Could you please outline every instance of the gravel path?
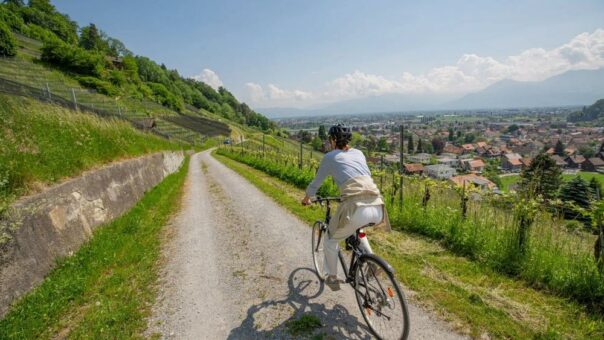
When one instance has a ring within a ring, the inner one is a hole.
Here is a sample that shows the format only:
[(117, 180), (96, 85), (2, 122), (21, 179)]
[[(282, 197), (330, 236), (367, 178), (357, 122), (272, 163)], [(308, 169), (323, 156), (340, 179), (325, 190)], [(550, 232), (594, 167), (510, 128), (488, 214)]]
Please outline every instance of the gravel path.
[[(187, 339), (220, 339), (291, 338), (286, 322), (304, 313), (310, 313), (320, 318), (323, 325), (317, 332), (327, 339), (369, 339), (371, 336), (358, 309), (355, 297), (349, 286), (343, 285), (340, 291), (334, 292), (320, 283), (312, 271), (312, 260), (310, 254), (310, 228), (277, 204), (240, 176), (217, 161), (207, 151), (192, 156), (181, 213), (174, 219), (163, 248), (164, 261), (160, 283), (162, 288), (149, 323), (149, 334), (160, 333), (162, 338)], [(411, 306), (412, 339), (449, 339), (460, 338), (443, 323), (417, 307)]]

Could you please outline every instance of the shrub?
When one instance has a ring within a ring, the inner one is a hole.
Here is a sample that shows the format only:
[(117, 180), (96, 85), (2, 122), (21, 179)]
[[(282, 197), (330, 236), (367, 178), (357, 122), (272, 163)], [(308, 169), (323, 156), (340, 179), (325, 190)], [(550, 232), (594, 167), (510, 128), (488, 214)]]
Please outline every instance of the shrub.
[(60, 39), (52, 32), (44, 28), (34, 24), (29, 24), (24, 27), (23, 34), (33, 39), (39, 40), (43, 42), (51, 41)]
[(111, 70), (109, 73), (108, 79), (111, 83), (112, 84), (119, 87), (123, 86), (127, 83), (127, 79), (123, 72), (122, 72), (118, 70)]
[(46, 41), (42, 49), (42, 60), (67, 70), (80, 74), (100, 77), (104, 71), (105, 67), (105, 61), (102, 55), (92, 52), (87, 51), (79, 47), (67, 44), (58, 40)]
[(0, 5), (0, 22), (4, 22), (11, 30), (19, 32), (23, 32), (25, 28), (24, 22), (23, 22), (22, 18), (9, 9), (9, 7), (4, 5)]
[(184, 105), (181, 99), (177, 97), (166, 88), (163, 84), (157, 83), (146, 83), (151, 89), (157, 101), (163, 105), (171, 108), (176, 110), (180, 112), (184, 109)]
[(119, 90), (109, 82), (93, 77), (77, 77), (78, 82), (83, 86), (97, 90), (100, 93), (110, 96), (115, 96), (119, 94)]
[(4, 23), (0, 21), (0, 56), (15, 56), (17, 52), (17, 47), (16, 41), (13, 35), (8, 26)]

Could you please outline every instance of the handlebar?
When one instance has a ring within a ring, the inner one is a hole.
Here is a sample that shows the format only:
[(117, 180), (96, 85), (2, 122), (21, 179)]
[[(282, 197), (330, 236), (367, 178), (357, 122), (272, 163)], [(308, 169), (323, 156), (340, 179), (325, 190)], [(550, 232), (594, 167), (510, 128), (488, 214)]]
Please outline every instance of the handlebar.
[(318, 196), (310, 201), (312, 202), (310, 203), (317, 203), (321, 204), (324, 202), (328, 202), (332, 201), (341, 202), (341, 198), (339, 197), (322, 197)]

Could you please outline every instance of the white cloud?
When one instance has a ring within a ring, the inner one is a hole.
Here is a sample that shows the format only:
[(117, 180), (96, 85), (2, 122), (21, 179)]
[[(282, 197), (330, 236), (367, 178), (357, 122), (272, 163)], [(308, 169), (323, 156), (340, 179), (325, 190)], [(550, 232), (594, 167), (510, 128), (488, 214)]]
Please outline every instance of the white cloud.
[(313, 95), (312, 93), (300, 90), (285, 90), (273, 84), (268, 84), (266, 91), (260, 84), (250, 82), (246, 84), (248, 96), (252, 103), (259, 104), (268, 102), (274, 105), (287, 105), (293, 103), (306, 101), (312, 99)]
[(202, 70), (202, 72), (198, 75), (193, 76), (192, 78), (198, 81), (201, 81), (207, 84), (213, 88), (217, 90), (219, 87), (223, 86), (223, 84), (219, 77), (213, 70), (207, 68)]
[[(250, 97), (256, 104), (269, 105), (305, 105), (355, 98), (393, 93), (403, 93), (410, 94), (431, 92), (436, 93), (456, 93), (461, 94), (479, 90), (503, 79), (511, 79), (521, 81), (539, 81), (571, 70), (604, 68), (604, 29), (598, 29), (591, 33), (581, 33), (565, 44), (553, 49), (532, 48), (515, 55), (498, 60), (489, 56), (484, 57), (476, 54), (463, 54), (455, 64), (436, 67), (423, 74), (415, 74), (404, 71), (400, 77), (389, 78), (356, 70), (326, 83), (323, 88), (314, 92), (282, 89), (270, 83), (265, 91), (258, 83), (252, 89), (249, 85)], [(259, 91), (261, 95), (253, 95)]]
[(248, 92), (249, 97), (253, 103), (257, 103), (262, 102), (266, 99), (266, 95), (261, 85), (254, 83), (250, 82), (245, 84)]

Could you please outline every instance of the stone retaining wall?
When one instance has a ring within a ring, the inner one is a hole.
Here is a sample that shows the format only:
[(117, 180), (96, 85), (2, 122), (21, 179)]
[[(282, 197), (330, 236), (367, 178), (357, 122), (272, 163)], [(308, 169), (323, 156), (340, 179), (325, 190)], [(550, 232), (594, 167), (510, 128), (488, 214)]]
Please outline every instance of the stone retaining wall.
[(39, 194), (25, 198), (15, 203), (0, 223), (0, 319), (8, 310), (10, 303), (39, 283), (52, 268), (57, 258), (66, 256), (75, 251), (90, 237), (97, 226), (111, 221), (131, 208), (147, 191), (155, 186), (168, 175), (176, 171), (183, 162), (184, 156), (183, 152), (167, 152), (149, 155), (108, 165), (98, 170), (90, 171), (78, 177), (53, 187)]

